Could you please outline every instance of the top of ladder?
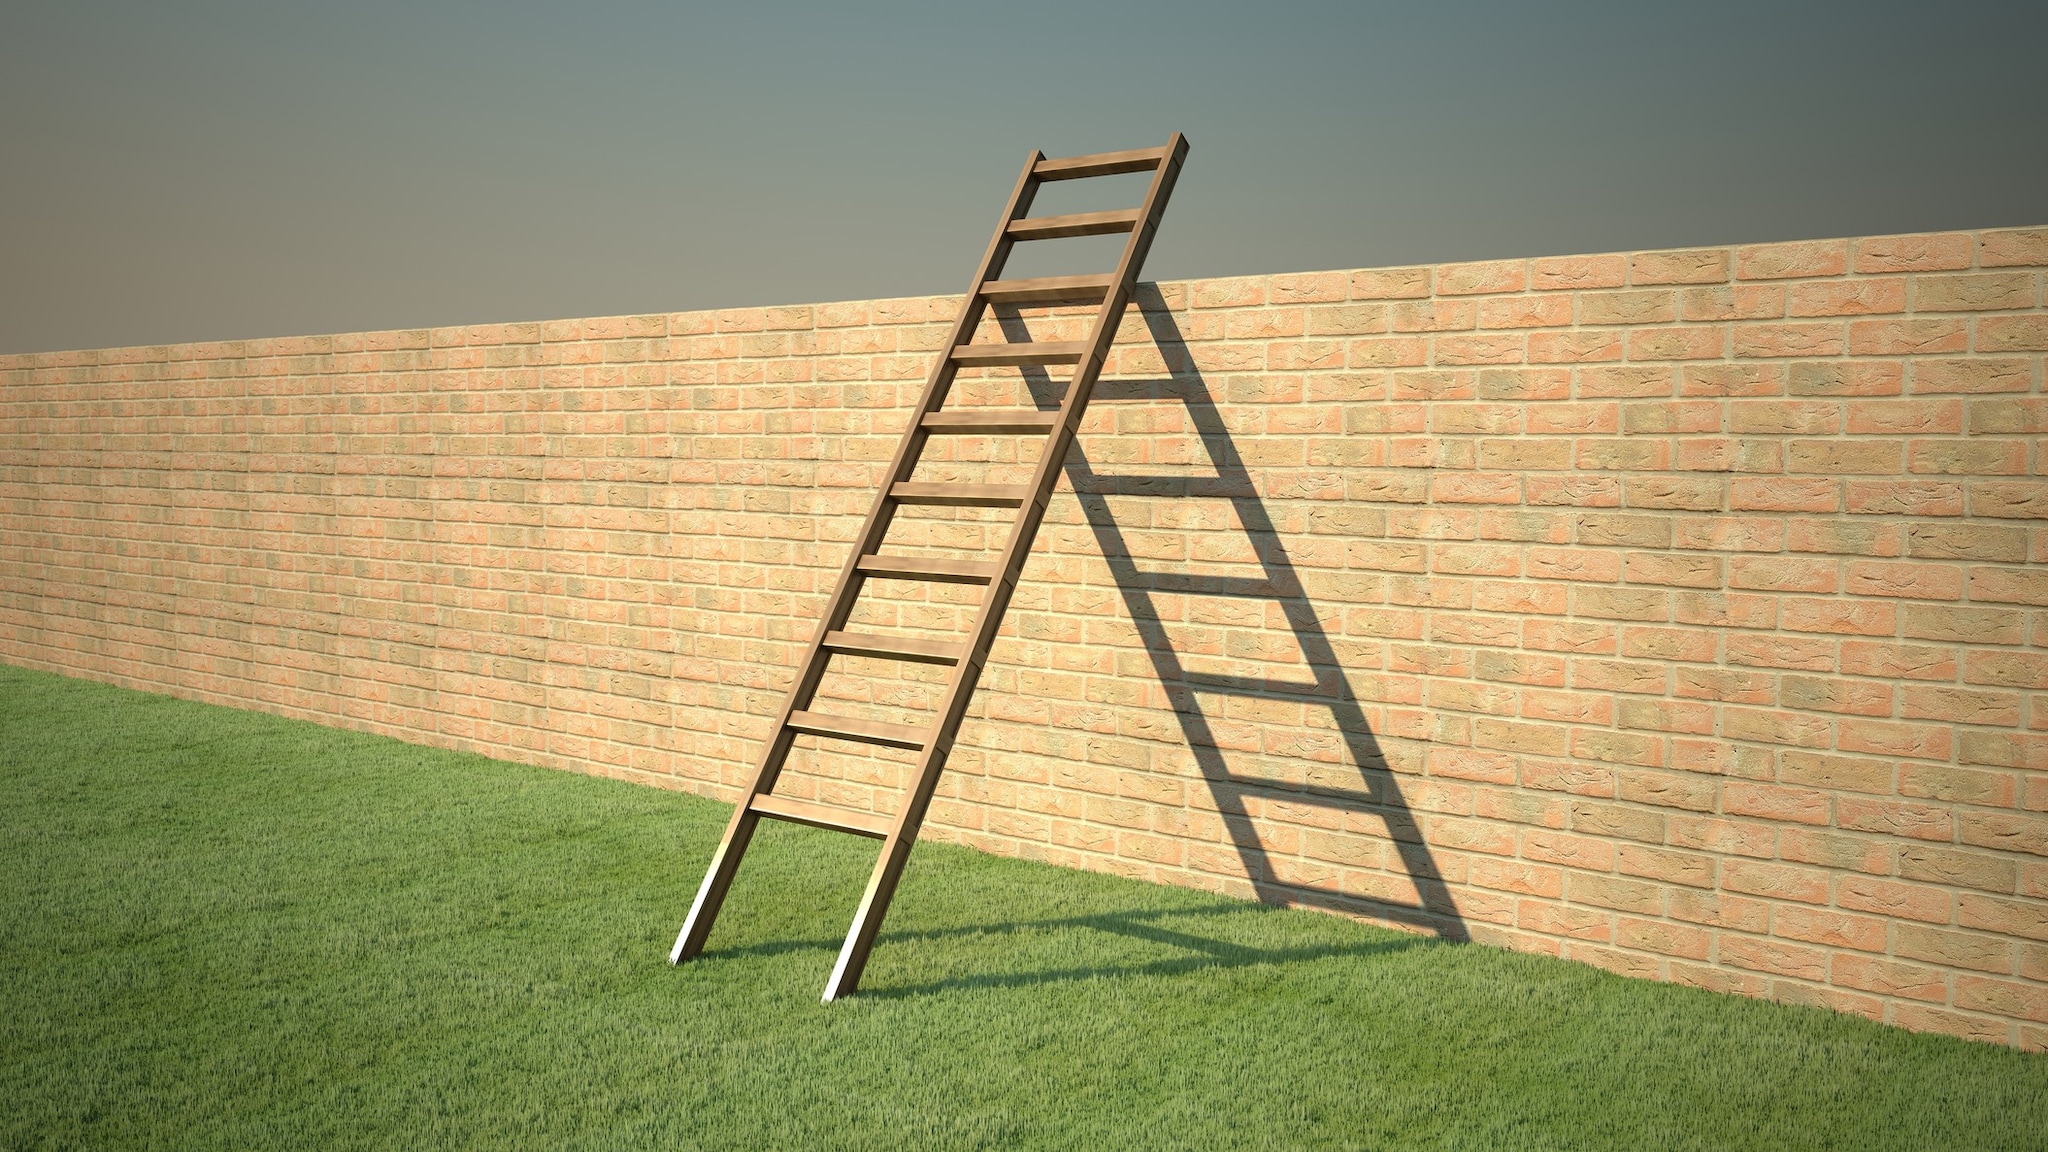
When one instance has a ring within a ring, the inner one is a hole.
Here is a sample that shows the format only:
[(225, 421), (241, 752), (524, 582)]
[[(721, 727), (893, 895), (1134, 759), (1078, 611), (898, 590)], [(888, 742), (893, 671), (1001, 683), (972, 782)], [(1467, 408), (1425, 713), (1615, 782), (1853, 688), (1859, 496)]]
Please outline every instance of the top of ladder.
[(1032, 175), (1040, 181), (1056, 181), (1155, 170), (1171, 153), (1171, 147), (1154, 148), (1097, 153), (1071, 157), (1042, 159), (1033, 166)]

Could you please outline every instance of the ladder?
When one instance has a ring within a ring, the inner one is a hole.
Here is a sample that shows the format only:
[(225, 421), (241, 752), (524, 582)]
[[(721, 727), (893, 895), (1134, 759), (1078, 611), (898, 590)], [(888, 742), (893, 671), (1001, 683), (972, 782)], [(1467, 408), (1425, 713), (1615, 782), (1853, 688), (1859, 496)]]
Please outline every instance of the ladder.
[[(855, 992), (973, 692), (1185, 157), (1189, 144), (1176, 132), (1164, 147), (1050, 159), (1035, 150), (1027, 160), (968, 292), (944, 353), (937, 359), (883, 485), (850, 554), (757, 766), (726, 828), (669, 957), (673, 965), (699, 955), (761, 817), (881, 839), (881, 851), (822, 997), (827, 1002)], [(893, 817), (859, 813), (774, 794), (773, 788), (799, 734), (918, 752), (900, 807)], [(810, 708), (834, 653), (953, 666), (929, 729), (812, 712)], [(871, 578), (986, 585), (976, 618), (959, 644), (844, 631), (865, 582)], [(881, 555), (881, 549), (897, 508), (906, 504), (1017, 509), (998, 560), (972, 561)], [(1022, 485), (913, 483), (911, 477), (929, 437), (951, 435), (1046, 436), (1031, 482)], [(1065, 365), (1076, 365), (1058, 411), (943, 411), (960, 367)], [(1116, 269), (1108, 274), (998, 280), (1014, 245), (1023, 241), (1129, 233)], [(1100, 303), (1087, 339), (1076, 341), (971, 344), (990, 304), (1048, 305)], [(1152, 171), (1143, 201), (1136, 209), (1028, 217), (1038, 187), (1048, 182)]]

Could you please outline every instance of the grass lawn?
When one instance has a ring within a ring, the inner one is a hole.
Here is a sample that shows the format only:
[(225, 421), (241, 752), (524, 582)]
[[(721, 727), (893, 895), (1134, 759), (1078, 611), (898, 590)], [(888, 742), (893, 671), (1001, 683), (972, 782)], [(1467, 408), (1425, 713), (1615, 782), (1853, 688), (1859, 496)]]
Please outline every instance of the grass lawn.
[(817, 999), (872, 858), (873, 842), (771, 823), (757, 840), (704, 958), (673, 970), (664, 957), (728, 809), (711, 801), (0, 667), (0, 1147), (1206, 1148), (1417, 1147), (1512, 1148), (2016, 1148), (2048, 1145), (2048, 1058), (1881, 1027), (1859, 1019), (1617, 978), (1579, 965), (1405, 936), (1340, 920), (927, 845), (918, 849), (858, 997), (824, 1006)]

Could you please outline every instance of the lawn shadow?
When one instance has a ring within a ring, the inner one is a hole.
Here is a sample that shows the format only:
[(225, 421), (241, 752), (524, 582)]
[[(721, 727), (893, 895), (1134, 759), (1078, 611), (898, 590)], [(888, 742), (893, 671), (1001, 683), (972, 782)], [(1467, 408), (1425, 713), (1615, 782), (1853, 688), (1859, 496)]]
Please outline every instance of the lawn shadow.
[[(1362, 957), (1391, 954), (1431, 943), (1426, 937), (1399, 935), (1354, 942), (1259, 946), (1182, 931), (1157, 922), (1199, 917), (1243, 915), (1255, 907), (1235, 900), (1182, 908), (1103, 911), (1049, 919), (1004, 921), (991, 924), (882, 932), (877, 943), (910, 944), (1086, 929), (1184, 951), (1185, 955), (1136, 962), (1076, 965), (1019, 972), (977, 972), (917, 983), (862, 989), (862, 999), (903, 999), (957, 989), (1026, 987), (1116, 976), (1174, 976), (1210, 970), (1297, 963), (1339, 956)], [(707, 958), (773, 957), (799, 951), (831, 952), (840, 941), (822, 937), (809, 940), (775, 940), (705, 952)]]
[[(1153, 284), (1142, 284), (1133, 298), (1168, 372), (1164, 378), (1102, 380), (1091, 403), (1115, 405), (1165, 401), (1179, 404), (1213, 465), (1214, 475), (1120, 475), (1096, 470), (1088, 459), (1086, 439), (1078, 439), (1064, 466), (1084, 513), (1256, 896), (1265, 903), (1315, 907), (1408, 926), (1458, 940), (1467, 936), (1462, 917), (1368, 721), (1211, 391), (1165, 299)], [(1277, 608), (1306, 666), (1306, 679), (1221, 675), (1191, 670), (1175, 647), (1156, 596), (1216, 597)], [(1180, 574), (1144, 571), (1111, 507), (1111, 497), (1227, 500), (1255, 556), (1258, 576)], [(1318, 770), (1314, 780), (1277, 780), (1233, 771), (1203, 696), (1297, 704), (1326, 710), (1356, 781)], [(1381, 867), (1343, 867), (1270, 848), (1259, 826), (1263, 809), (1273, 804), (1322, 810), (1323, 819), (1291, 820), (1295, 830), (1320, 823), (1383, 838), (1390, 851)], [(1026, 379), (1040, 408), (1058, 405), (1061, 386), (1041, 370), (1026, 369)], [(1008, 340), (1029, 340), (1026, 325), (1014, 310), (997, 313)]]

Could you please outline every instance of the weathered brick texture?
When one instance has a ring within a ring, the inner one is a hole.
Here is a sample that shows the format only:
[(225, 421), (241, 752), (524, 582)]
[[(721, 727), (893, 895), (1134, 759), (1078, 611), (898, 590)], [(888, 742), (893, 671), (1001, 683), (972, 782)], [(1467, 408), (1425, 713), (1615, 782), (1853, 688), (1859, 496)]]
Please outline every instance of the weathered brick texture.
[[(2048, 308), (2048, 227), (1159, 284), (1132, 312), (977, 699), (928, 833), (1006, 854), (1308, 904), (1715, 989), (1824, 1005), (1915, 1028), (2048, 1048)], [(937, 298), (0, 357), (0, 659), (172, 694), (729, 797), (748, 767), (957, 301)], [(902, 757), (807, 751), (785, 787), (835, 804), (888, 808)], [(929, 706), (933, 676), (854, 661), (827, 682), (832, 707), (887, 718)], [(871, 625), (943, 632), (972, 607), (956, 590), (879, 585)], [(1015, 440), (961, 438), (926, 466), (930, 479), (996, 478), (1031, 457)], [(998, 530), (964, 512), (905, 518), (896, 548), (988, 548)], [(960, 403), (1011, 404), (1046, 381), (1005, 370), (962, 382)], [(1079, 324), (1071, 313), (1003, 317), (1044, 337)], [(679, 911), (699, 860), (673, 860)]]

